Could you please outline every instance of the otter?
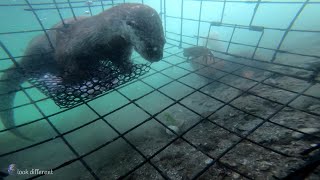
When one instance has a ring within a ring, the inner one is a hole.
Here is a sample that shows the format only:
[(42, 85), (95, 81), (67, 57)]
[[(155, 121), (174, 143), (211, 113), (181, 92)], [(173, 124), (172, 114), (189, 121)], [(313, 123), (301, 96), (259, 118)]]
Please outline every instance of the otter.
[[(70, 19), (64, 20), (52, 27), (55, 29), (47, 31), (47, 33), (36, 37), (29, 43), (23, 57), (16, 65), (20, 67), (13, 66), (4, 72), (0, 79), (0, 117), (5, 128), (10, 128), (15, 127), (14, 116), (12, 108), (16, 92), (22, 83), (33, 77), (35, 73), (25, 73), (28, 72), (36, 72), (37, 76), (41, 77), (48, 73), (62, 77), (65, 82), (81, 80), (86, 78), (86, 72), (99, 66), (99, 60), (107, 59), (119, 67), (120, 71), (126, 72), (130, 71), (130, 59), (133, 49), (139, 53), (143, 58), (150, 62), (156, 62), (163, 58), (163, 48), (165, 43), (165, 39), (161, 20), (157, 12), (152, 8), (146, 5), (133, 3), (128, 3), (115, 6), (95, 16), (84, 18)], [(12, 128), (11, 132), (18, 137), (28, 140), (31, 140), (22, 134), (17, 128)]]

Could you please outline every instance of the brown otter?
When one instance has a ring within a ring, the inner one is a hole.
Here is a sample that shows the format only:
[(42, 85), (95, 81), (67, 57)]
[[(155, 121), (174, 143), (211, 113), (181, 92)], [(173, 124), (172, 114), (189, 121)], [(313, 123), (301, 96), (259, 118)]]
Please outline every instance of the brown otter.
[[(20, 60), (19, 65), (23, 71), (12, 68), (14, 70), (8, 70), (1, 76), (0, 89), (1, 98), (0, 109), (0, 116), (3, 123), (6, 128), (15, 127), (13, 112), (12, 108), (15, 95), (15, 92), (8, 94), (11, 91), (15, 91), (20, 89), (20, 84), (29, 79), (32, 74), (26, 72), (36, 72), (40, 76), (49, 73), (61, 76), (63, 80), (78, 79), (80, 80), (86, 77), (84, 73), (90, 68), (94, 68), (101, 59), (107, 59), (120, 67), (125, 71), (130, 70), (130, 58), (133, 48), (144, 58), (151, 62), (159, 61), (163, 55), (163, 49), (165, 42), (162, 23), (158, 14), (153, 8), (142, 4), (128, 4), (119, 5), (111, 8), (95, 16), (84, 18), (79, 18), (77, 21), (73, 20), (67, 20), (54, 26), (57, 30), (49, 30), (46, 35), (41, 35), (33, 39), (28, 46), (25, 55), (33, 55), (31, 56), (25, 56)], [(28, 139), (16, 129), (12, 129), (11, 132), (24, 139)], [(52, 43), (49, 44), (48, 37)]]

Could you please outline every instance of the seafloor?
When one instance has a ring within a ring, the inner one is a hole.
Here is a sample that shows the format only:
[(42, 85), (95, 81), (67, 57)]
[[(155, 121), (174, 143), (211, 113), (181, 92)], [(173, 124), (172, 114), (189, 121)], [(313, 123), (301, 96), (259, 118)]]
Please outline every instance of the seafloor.
[[(9, 163), (24, 164), (27, 169), (35, 166), (47, 169), (61, 167), (54, 171), (54, 175), (43, 176), (39, 179), (94, 179), (82, 164), (87, 164), (90, 168), (99, 178), (108, 180), (123, 177), (127, 179), (162, 179), (166, 177), (173, 179), (190, 179), (206, 168), (205, 172), (200, 175), (199, 179), (272, 179), (283, 177), (303, 164), (306, 157), (302, 157), (299, 153), (320, 141), (320, 100), (319, 83), (310, 82), (301, 79), (309, 74), (303, 70), (278, 66), (267, 66), (262, 63), (253, 63), (240, 58), (220, 56), (216, 55), (215, 61), (205, 62), (200, 58), (187, 62), (182, 56), (181, 49), (175, 47), (166, 49), (166, 56), (164, 60), (152, 66), (152, 70), (146, 75), (128, 85), (108, 94), (101, 98), (90, 102), (88, 106), (93, 108), (100, 114), (108, 114), (102, 119), (98, 119), (74, 132), (68, 132), (74, 128), (86, 124), (96, 116), (87, 113), (80, 118), (73, 113), (76, 109), (65, 112), (64, 116), (58, 114), (48, 119), (65, 135), (65, 139), (72, 146), (79, 156), (86, 155), (79, 161), (64, 144), (60, 137), (26, 150), (20, 151), (0, 158), (2, 162)], [(126, 95), (131, 102), (115, 111), (116, 108), (105, 110), (109, 106), (105, 102), (112, 102), (115, 107), (121, 107), (125, 102), (119, 94)], [(52, 137), (47, 129), (42, 131), (37, 138)], [(308, 179), (319, 179), (320, 175), (319, 167)], [(176, 135), (163, 126), (176, 127)], [(30, 144), (17, 142), (17, 149)], [(95, 103), (105, 104), (104, 108), (95, 108)], [(117, 131), (106, 126), (106, 122), (110, 123)], [(71, 159), (76, 160), (66, 164), (62, 164)], [(109, 95), (118, 100), (110, 101)], [(64, 119), (64, 124), (60, 124), (58, 120)], [(84, 110), (89, 111), (85, 106), (79, 106)], [(32, 127), (35, 135), (37, 127)], [(308, 134), (298, 133), (297, 130)], [(138, 92), (143, 94), (136, 94), (131, 92)], [(6, 152), (14, 150), (9, 148)]]

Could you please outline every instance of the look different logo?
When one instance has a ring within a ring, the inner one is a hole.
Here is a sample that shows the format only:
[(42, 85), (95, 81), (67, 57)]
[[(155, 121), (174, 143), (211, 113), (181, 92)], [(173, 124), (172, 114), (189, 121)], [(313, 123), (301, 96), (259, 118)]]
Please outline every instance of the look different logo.
[(8, 167), (8, 173), (11, 175), (16, 175), (17, 173), (17, 165), (15, 164), (10, 164)]
[[(11, 164), (9, 165), (7, 170), (9, 175), (40, 175), (38, 174), (44, 175), (48, 175), (53, 174), (53, 170), (52, 169), (50, 170), (44, 170), (32, 168), (33, 169), (18, 169), (17, 165), (15, 164)], [(1, 177), (0, 179), (1, 180)]]

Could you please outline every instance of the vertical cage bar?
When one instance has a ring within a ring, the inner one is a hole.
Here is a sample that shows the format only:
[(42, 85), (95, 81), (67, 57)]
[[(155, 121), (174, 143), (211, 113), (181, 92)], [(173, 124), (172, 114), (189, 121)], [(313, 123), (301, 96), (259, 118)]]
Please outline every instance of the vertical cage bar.
[(64, 26), (66, 26), (66, 25), (63, 18), (59, 8), (57, 4), (56, 0), (53, 0), (53, 2), (58, 12), (60, 19)]
[(163, 0), (160, 0), (160, 19), (163, 20), (163, 16), (162, 18), (163, 12)]
[(104, 5), (102, 1), (100, 1), (101, 7), (102, 7), (102, 11), (106, 10), (104, 9)]
[(210, 25), (209, 28), (208, 33), (206, 39), (205, 47), (207, 47), (208, 43), (208, 41), (210, 34), (212, 25)]
[(250, 25), (248, 26), (252, 26), (252, 23), (256, 14), (257, 11), (260, 4), (261, 0), (258, 0), (255, 7), (252, 17), (250, 21)]
[(253, 59), (256, 53), (257, 49), (259, 46), (262, 38), (264, 34), (264, 29), (260, 35), (258, 42), (252, 55), (251, 59)]
[(20, 67), (20, 66), (10, 52), (7, 48), (0, 39), (0, 46), (3, 50), (8, 56), (11, 61), (16, 67), (17, 69), (22, 71), (22, 73), (25, 73), (23, 68)]
[(200, 26), (201, 22), (200, 24), (202, 12), (202, 2), (204, 1), (201, 0), (200, 3), (200, 8), (199, 13), (198, 24), (197, 39), (197, 46), (199, 46), (199, 40), (200, 30)]
[(87, 3), (88, 9), (89, 7), (90, 16), (94, 15), (92, 14), (91, 3)]
[(223, 21), (224, 14), (226, 2), (226, 0), (224, 0), (223, 3), (223, 7), (221, 15), (220, 23), (224, 22)]
[(226, 48), (226, 52), (228, 55), (229, 48), (231, 44), (235, 30), (237, 26), (238, 25), (234, 25), (233, 29), (232, 34), (228, 43), (227, 50)]
[(166, 0), (164, 0), (164, 32), (165, 30), (164, 34), (165, 32), (165, 38), (166, 36), (167, 31), (166, 24), (166, 17), (167, 19), (166, 10)]
[(181, 0), (181, 10), (180, 25), (180, 39), (179, 48), (183, 47), (182, 46), (182, 40), (183, 26), (183, 14), (184, 10), (183, 12), (184, 6), (184, 0)]
[(52, 50), (56, 50), (55, 49), (48, 34), (43, 25), (39, 17), (35, 11), (34, 10), (32, 6), (29, 1), (30, 0), (25, 0), (25, 1), (29, 7), (36, 18), (42, 29), (45, 34), (46, 37), (48, 41), (50, 46), (52, 49)]
[(71, 0), (68, 0), (68, 3), (72, 13), (74, 20), (77, 20), (77, 18), (75, 14), (74, 10), (70, 1)]
[(275, 52), (274, 52), (271, 62), (274, 62), (275, 58), (276, 58), (277, 54), (281, 47), (286, 37), (290, 31), (296, 20), (299, 16), (309, 1), (310, 0), (306, 0), (300, 8), (295, 16), (292, 20), (291, 22), (285, 31), (285, 32), (280, 41)]

